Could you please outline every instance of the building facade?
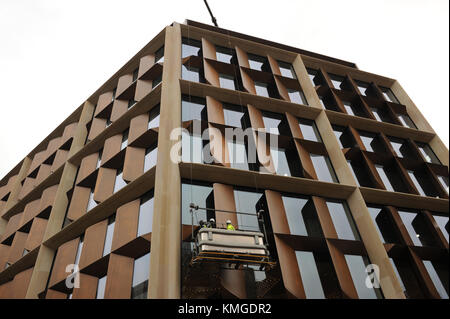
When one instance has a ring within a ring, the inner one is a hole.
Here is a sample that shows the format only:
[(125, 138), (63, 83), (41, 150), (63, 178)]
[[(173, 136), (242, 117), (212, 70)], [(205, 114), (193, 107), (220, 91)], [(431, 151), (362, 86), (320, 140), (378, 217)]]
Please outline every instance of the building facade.
[[(448, 202), (448, 150), (396, 80), (365, 72), (352, 63), (191, 21), (182, 24), (174, 23), (163, 30), (92, 95), (0, 181), (0, 298), (353, 298), (448, 298), (449, 289)], [(229, 219), (237, 230), (261, 231), (273, 265), (270, 269), (243, 262), (230, 267), (228, 261), (191, 264), (196, 252), (192, 233), (198, 229), (199, 221), (215, 218), (218, 228)], [(192, 211), (191, 203), (201, 208)]]

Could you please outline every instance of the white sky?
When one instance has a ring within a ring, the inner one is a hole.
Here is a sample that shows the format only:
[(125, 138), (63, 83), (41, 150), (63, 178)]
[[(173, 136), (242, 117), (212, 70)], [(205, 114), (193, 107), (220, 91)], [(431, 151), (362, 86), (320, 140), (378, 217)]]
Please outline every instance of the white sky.
[[(0, 179), (5, 175), (88, 97), (160, 31), (174, 21), (181, 22), (188, 19), (211, 24), (209, 15), (202, 0), (125, 0), (0, 0)], [(377, 1), (361, 0), (316, 0), (306, 1), (278, 0), (274, 1), (208, 0), (220, 27), (357, 63), (359, 69), (397, 79), (448, 147), (449, 115), (449, 0), (381, 0)]]

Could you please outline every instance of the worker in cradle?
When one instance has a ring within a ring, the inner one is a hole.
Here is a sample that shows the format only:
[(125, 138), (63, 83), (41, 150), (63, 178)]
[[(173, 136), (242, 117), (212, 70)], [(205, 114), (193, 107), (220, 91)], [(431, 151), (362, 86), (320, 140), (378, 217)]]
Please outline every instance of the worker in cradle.
[(211, 218), (208, 223), (207, 227), (210, 228), (216, 228), (216, 223), (214, 218)]
[(225, 228), (228, 230), (232, 230), (234, 231), (235, 229), (231, 222), (231, 220), (227, 220), (226, 223), (227, 227)]

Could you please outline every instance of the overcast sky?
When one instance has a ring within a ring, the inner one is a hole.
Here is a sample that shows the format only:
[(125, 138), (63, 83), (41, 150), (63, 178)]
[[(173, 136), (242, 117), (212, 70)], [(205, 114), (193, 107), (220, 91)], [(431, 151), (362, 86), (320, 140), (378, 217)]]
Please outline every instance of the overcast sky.
[[(188, 19), (211, 24), (210, 18), (202, 0), (129, 0), (125, 1), (103, 0), (0, 0), (0, 179), (6, 174), (101, 85), (159, 32), (173, 21), (182, 22)], [(301, 0), (252, 1), (234, 0), (208, 0), (220, 27), (357, 63), (359, 69), (397, 79), (448, 147), (449, 83), (449, 0), (388, 0), (384, 1), (346, 0)]]

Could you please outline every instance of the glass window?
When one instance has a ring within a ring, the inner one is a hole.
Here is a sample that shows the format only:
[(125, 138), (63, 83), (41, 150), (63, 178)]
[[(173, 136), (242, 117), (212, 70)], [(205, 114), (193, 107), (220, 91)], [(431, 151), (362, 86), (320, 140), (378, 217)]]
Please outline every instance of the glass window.
[(191, 134), (183, 130), (182, 135), (182, 161), (185, 162), (200, 163), (204, 163), (204, 152), (206, 152), (206, 145), (207, 141), (202, 140), (201, 134)]
[(359, 188), (361, 186), (359, 180), (352, 164), (351, 160), (347, 160), (347, 163), (350, 169), (356, 183)]
[(344, 202), (332, 200), (327, 200), (326, 203), (332, 219), (333, 223), (335, 229), (339, 239), (352, 240), (360, 240), (360, 238), (349, 209), (346, 203)]
[(355, 81), (356, 84), (361, 95), (366, 96), (367, 96), (366, 91), (368, 89), (369, 85), (370, 84), (362, 81), (357, 81), (359, 80)]
[(156, 78), (152, 80), (152, 89), (153, 89), (159, 85), (162, 81), (162, 74), (160, 74), (160, 75), (156, 77)]
[(149, 115), (148, 129), (159, 127), (160, 113), (160, 109), (159, 105), (150, 110)]
[(164, 61), (164, 46), (162, 47), (155, 52), (155, 63), (163, 63)]
[(314, 122), (315, 121), (304, 119), (299, 119), (299, 124), (303, 137), (303, 139), (318, 142), (322, 142), (321, 139), (320, 135)]
[(377, 121), (382, 122), (383, 122), (380, 112), (381, 111), (377, 108), (373, 108), (373, 106), (371, 109), (372, 113), (376, 119)]
[(310, 154), (311, 159), (317, 176), (318, 180), (328, 182), (338, 182), (333, 169), (331, 162), (327, 156), (315, 154)]
[(416, 227), (419, 222), (420, 224), (420, 219), (417, 217), (419, 217), (417, 213), (411, 212), (401, 211), (399, 210), (398, 212), (402, 220), (402, 221), (406, 228), (410, 237), (412, 240), (414, 245), (417, 246), (422, 246), (422, 243), (420, 239), (421, 234), (417, 232), (416, 231)]
[(144, 172), (146, 172), (150, 169), (156, 165), (157, 161), (157, 156), (158, 150), (156, 144), (146, 149), (145, 157), (144, 162)]
[(87, 212), (91, 210), (92, 209), (97, 206), (97, 202), (94, 199), (94, 189), (91, 189), (89, 196), (87, 208)]
[(388, 213), (383, 208), (379, 207), (367, 206), (369, 212), (374, 223), (376, 227), (381, 240), (384, 243), (397, 243), (398, 239), (396, 230)]
[(265, 66), (266, 64), (267, 66), (267, 58), (260, 56), (252, 54), (248, 54), (249, 65), (251, 69), (257, 70), (260, 71), (266, 71)]
[(137, 102), (133, 99), (130, 99), (128, 102), (128, 109), (132, 108)]
[(184, 58), (190, 56), (199, 56), (200, 54), (201, 48), (202, 46), (200, 41), (195, 40), (187, 38), (183, 38), (182, 41), (182, 58)]
[(333, 130), (334, 133), (336, 137), (341, 149), (345, 148), (344, 147), (341, 140), (344, 136), (345, 129), (344, 127), (336, 126), (332, 126)]
[[(237, 214), (238, 226), (238, 230), (260, 231), (259, 225), (256, 213), (262, 208), (260, 205), (260, 201), (262, 197), (262, 194), (257, 192), (252, 192), (243, 190), (235, 189), (234, 193), (236, 208), (238, 212), (248, 213), (246, 214)], [(255, 215), (247, 215), (253, 213)]]
[(344, 81), (344, 77), (333, 74), (329, 74), (329, 77), (334, 87), (335, 88), (339, 90), (341, 89), (341, 86)]
[(255, 86), (256, 94), (260, 96), (269, 97), (270, 97), (268, 89), (268, 85), (267, 83), (257, 82), (255, 80)]
[(217, 61), (230, 64), (232, 63), (233, 54), (234, 50), (233, 49), (219, 46), (216, 46), (216, 55)]
[(280, 134), (280, 128), (279, 130), (280, 125), (284, 118), (283, 114), (268, 112), (264, 111), (263, 113), (262, 111), (263, 120), (265, 127), (266, 132), (271, 134), (278, 135)]
[(122, 138), (121, 146), (121, 150), (122, 150), (126, 148), (128, 144), (128, 138), (129, 130), (127, 129), (128, 130), (124, 131)]
[(280, 61), (278, 61), (278, 63), (280, 70), (282, 76), (290, 78), (295, 79), (297, 78), (294, 70), (292, 64)]
[(153, 212), (154, 207), (153, 194), (153, 190), (142, 196), (140, 203), (137, 237), (138, 237), (152, 232)]
[[(390, 144), (391, 144), (397, 156), (401, 158), (404, 157), (403, 151), (404, 152), (405, 152), (407, 148), (406, 141), (401, 139), (389, 137)], [(405, 143), (405, 147), (404, 145)]]
[(313, 252), (303, 251), (295, 251), (296, 256), (299, 269), (305, 293), (307, 299), (325, 299), (325, 294), (321, 282), (318, 269), (316, 263)]
[(137, 80), (138, 76), (138, 70), (140, 69), (136, 68), (133, 72), (132, 77), (132, 82), (135, 82)]
[(185, 65), (182, 65), (182, 79), (185, 80), (195, 82), (201, 82), (200, 79), (200, 70), (197, 68)]
[(202, 120), (207, 121), (206, 104), (205, 99), (191, 96), (182, 96), (182, 121), (188, 121), (196, 119), (197, 120)]
[(107, 276), (106, 275), (104, 276), (98, 280), (97, 288), (96, 299), (102, 299), (104, 298), (106, 282)]
[(398, 114), (398, 118), (400, 122), (401, 122), (403, 126), (414, 129), (417, 129), (416, 125), (414, 123), (408, 115), (404, 114)]
[(230, 166), (233, 168), (237, 169), (248, 170), (249, 168), (247, 157), (247, 153), (245, 143), (242, 141), (233, 140), (235, 141), (227, 141), (228, 150), (229, 154)]
[(235, 81), (233, 76), (223, 74), (219, 74), (219, 77), (220, 87), (232, 90), (236, 90), (236, 86)]
[[(423, 263), (435, 287), (439, 294), (442, 299), (449, 299), (449, 296), (443, 283), (438, 273), (438, 272), (433, 264), (430, 260), (423, 260)], [(446, 284), (448, 290), (448, 268), (446, 269), (447, 277)]]
[(74, 263), (76, 265), (80, 264), (79, 263), (80, 258), (83, 246), (83, 237), (81, 237), (78, 245), (77, 250), (76, 257)]
[(118, 170), (115, 181), (114, 190), (113, 194), (120, 190), (127, 185), (126, 181), (123, 178), (123, 172), (121, 168), (120, 170)]
[(324, 96), (319, 95), (319, 101), (322, 107), (322, 108), (327, 109), (329, 108), (325, 105), (324, 101), (325, 99), (325, 98)]
[(150, 265), (150, 253), (148, 253), (136, 259), (135, 259), (134, 263), (132, 284), (131, 299), (146, 299), (147, 297), (148, 285)]
[[(192, 225), (191, 218), (190, 209), (189, 207), (191, 202), (200, 207), (214, 208), (213, 193), (213, 189), (211, 185), (198, 183), (190, 183), (182, 182), (182, 223), (185, 225)], [(207, 220), (207, 213), (203, 210), (199, 210), (194, 213), (194, 225), (199, 225), (199, 220)]]
[(305, 97), (303, 93), (303, 92), (297, 90), (289, 89), (288, 90), (287, 89), (288, 93), (290, 99), (292, 103), (300, 104), (304, 105), (308, 105)]
[(360, 138), (364, 145), (367, 151), (372, 152), (381, 151), (379, 148), (377, 137), (375, 134), (367, 132), (359, 132)]
[(415, 175), (414, 171), (410, 170), (407, 171), (409, 176), (413, 182), (417, 190), (421, 196), (426, 196), (426, 195), (421, 185)]
[(351, 276), (359, 298), (362, 299), (374, 299), (381, 298), (381, 294), (378, 289), (370, 288), (366, 287), (366, 281), (367, 275), (366, 268), (370, 263), (367, 257), (363, 256), (354, 255), (346, 254), (345, 256), (346, 262), (350, 271)]
[(316, 85), (315, 80), (314, 82), (316, 75), (317, 77), (318, 71), (310, 68), (307, 68), (307, 72), (310, 79), (314, 87)]
[(351, 103), (347, 101), (343, 101), (343, 105), (344, 105), (346, 111), (349, 115), (356, 116)]
[(380, 87), (381, 90), (385, 99), (390, 102), (396, 103), (400, 103), (399, 102), (393, 93), (389, 88), (384, 87)]
[(433, 217), (439, 227), (447, 242), (449, 242), (449, 230), (448, 232), (449, 226), (449, 217), (445, 216), (442, 216), (433, 214)]
[(403, 291), (406, 293), (406, 289), (402, 278), (394, 261), (392, 258), (389, 258), (389, 259), (394, 270), (401, 286)]
[(236, 105), (226, 104), (224, 102), (223, 107), (225, 125), (242, 128), (244, 129), (247, 127), (244, 116), (247, 110), (246, 107)]
[(289, 166), (288, 158), (285, 149), (280, 147), (276, 148), (271, 146), (270, 150), (271, 156), (275, 170), (277, 175), (287, 176), (291, 176), (291, 172)]
[(388, 191), (394, 191), (394, 189), (383, 166), (381, 165), (377, 165), (376, 163), (375, 167), (379, 175), (382, 180), (385, 187)]
[(105, 239), (103, 251), (102, 257), (107, 255), (111, 252), (111, 248), (113, 237), (114, 230), (115, 226), (115, 214), (108, 219), (108, 224)]
[(290, 232), (293, 235), (323, 237), (320, 224), (317, 217), (314, 205), (310, 199), (306, 197), (298, 197), (282, 196), (283, 203), (287, 218)]
[(449, 193), (449, 178), (445, 176), (438, 175), (438, 177), (437, 175), (439, 181), (443, 188), (447, 193), (448, 195)]
[(102, 148), (98, 153), (98, 157), (96, 165), (96, 169), (97, 169), (101, 166), (101, 162), (103, 150)]
[(429, 146), (429, 145), (421, 143), (417, 143), (417, 145), (419, 149), (426, 161), (430, 163), (441, 164), (441, 163), (435, 154)]

